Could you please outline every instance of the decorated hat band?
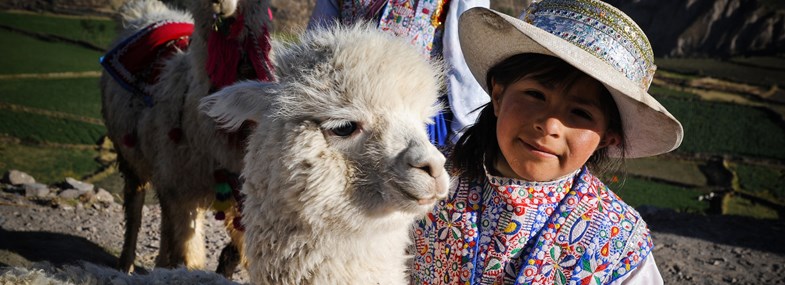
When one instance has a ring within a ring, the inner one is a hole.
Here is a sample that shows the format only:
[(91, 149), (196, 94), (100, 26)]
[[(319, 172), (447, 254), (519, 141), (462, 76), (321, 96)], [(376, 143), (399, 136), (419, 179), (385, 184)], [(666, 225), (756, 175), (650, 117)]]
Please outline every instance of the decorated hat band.
[(550, 0), (534, 3), (518, 17), (524, 21), (561, 38), (577, 46), (607, 63), (638, 85), (644, 90), (648, 90), (656, 68), (653, 62), (653, 54), (652, 49), (644, 33), (631, 19), (608, 4), (595, 0)]

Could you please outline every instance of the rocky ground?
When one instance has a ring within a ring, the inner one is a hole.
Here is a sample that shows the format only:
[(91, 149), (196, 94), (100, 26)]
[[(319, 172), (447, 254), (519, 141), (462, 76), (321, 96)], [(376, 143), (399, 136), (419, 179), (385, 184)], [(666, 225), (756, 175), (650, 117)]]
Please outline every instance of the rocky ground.
[[(666, 284), (785, 284), (785, 220), (762, 220), (731, 216), (708, 216), (688, 214), (642, 206), (640, 210), (652, 230), (655, 244), (654, 255)], [(93, 189), (93, 194), (82, 193), (73, 198), (61, 197), (66, 190), (49, 188), (47, 193), (39, 188), (19, 186), (4, 184), (0, 196), (0, 266), (19, 266), (28, 267), (38, 262), (49, 262), (56, 265), (84, 261), (109, 266), (115, 265), (122, 245), (123, 223), (122, 206), (112, 201), (100, 201), (97, 194), (100, 190)], [(137, 249), (137, 266), (143, 271), (152, 267), (158, 248), (160, 209), (154, 205), (146, 205), (144, 211), (144, 220)], [(217, 267), (217, 257), (221, 249), (228, 241), (220, 222), (213, 219), (209, 213), (207, 230), (208, 270)], [(247, 272), (238, 269), (233, 280), (243, 283), (247, 283)]]

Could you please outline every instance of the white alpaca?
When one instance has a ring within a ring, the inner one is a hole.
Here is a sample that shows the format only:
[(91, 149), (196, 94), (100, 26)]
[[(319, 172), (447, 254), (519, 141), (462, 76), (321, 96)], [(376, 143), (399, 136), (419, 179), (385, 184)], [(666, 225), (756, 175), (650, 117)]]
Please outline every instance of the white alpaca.
[(410, 241), (409, 229), (412, 222), (431, 208), (437, 200), (447, 196), (448, 176), (444, 168), (445, 157), (429, 142), (425, 125), (436, 111), (435, 104), (441, 80), (439, 69), (429, 63), (405, 42), (382, 34), (369, 27), (352, 27), (318, 31), (304, 35), (297, 44), (274, 50), (278, 83), (247, 82), (234, 85), (203, 99), (202, 109), (228, 129), (236, 129), (247, 119), (259, 123), (250, 136), (245, 159), (243, 192), (246, 196), (243, 219), (246, 225), (245, 253), (252, 284), (404, 284), (406, 279), (406, 248)]
[[(151, 96), (146, 97), (128, 91), (104, 71), (101, 81), (103, 112), (109, 138), (114, 142), (119, 155), (120, 169), (125, 177), (124, 204), (126, 215), (126, 234), (119, 264), (121, 270), (130, 271), (134, 262), (137, 237), (141, 222), (141, 211), (148, 182), (155, 188), (162, 210), (160, 247), (155, 266), (166, 267), (185, 266), (190, 269), (203, 268), (205, 264), (205, 247), (203, 233), (204, 212), (210, 208), (216, 198), (214, 172), (222, 168), (239, 174), (242, 165), (243, 145), (236, 135), (219, 130), (211, 119), (198, 111), (199, 100), (210, 93), (212, 78), (206, 70), (208, 59), (208, 37), (216, 26), (216, 19), (222, 19), (225, 27), (236, 27), (227, 24), (235, 20), (239, 31), (236, 35), (241, 47), (251, 39), (262, 39), (266, 34), (265, 19), (268, 23), (268, 1), (248, 0), (193, 0), (191, 13), (172, 10), (156, 0), (138, 0), (127, 3), (121, 11), (124, 28), (120, 41), (152, 23), (163, 20), (194, 22), (194, 29), (187, 52), (179, 52), (162, 62), (160, 81), (150, 87)], [(226, 223), (233, 241), (224, 251), (219, 269), (224, 275), (231, 275), (240, 257), (225, 253), (239, 252), (242, 244), (242, 234), (231, 227), (232, 216), (230, 212)], [(247, 49), (241, 56), (248, 59), (238, 66), (238, 80), (260, 74)], [(261, 46), (252, 46), (261, 54), (266, 52)], [(224, 63), (219, 60), (215, 66), (222, 67)]]

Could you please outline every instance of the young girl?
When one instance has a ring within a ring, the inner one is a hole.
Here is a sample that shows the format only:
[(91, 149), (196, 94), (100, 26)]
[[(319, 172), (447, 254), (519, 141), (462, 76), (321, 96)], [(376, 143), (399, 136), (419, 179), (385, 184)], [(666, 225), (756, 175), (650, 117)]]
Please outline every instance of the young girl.
[(619, 10), (596, 0), (545, 0), (530, 7), (519, 20), (485, 8), (471, 9), (461, 16), (459, 28), (461, 44), (468, 65), (476, 79), (484, 85), (492, 101), (481, 110), (477, 123), (468, 129), (454, 147), (450, 160), (457, 179), (454, 191), (414, 228), (415, 254), (412, 271), (412, 284), (661, 284), (662, 280), (651, 252), (653, 246), (648, 229), (638, 213), (607, 188), (591, 171), (601, 171), (615, 160), (656, 155), (673, 150), (680, 144), (683, 133), (680, 123), (646, 91), (654, 72), (653, 56), (647, 39), (637, 25)]

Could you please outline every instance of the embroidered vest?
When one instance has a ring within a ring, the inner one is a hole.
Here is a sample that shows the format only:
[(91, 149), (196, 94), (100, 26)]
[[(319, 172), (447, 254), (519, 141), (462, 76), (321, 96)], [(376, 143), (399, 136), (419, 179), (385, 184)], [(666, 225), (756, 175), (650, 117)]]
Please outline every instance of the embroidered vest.
[(513, 179), (490, 176), (472, 181), (461, 178), (455, 192), (415, 226), (415, 253), (412, 276), (414, 284), (607, 284), (635, 269), (652, 250), (652, 242), (647, 227), (636, 211), (625, 203), (584, 167), (573, 176), (551, 183), (533, 183)]

